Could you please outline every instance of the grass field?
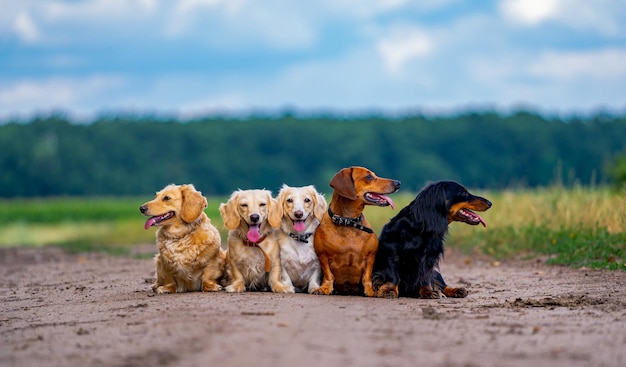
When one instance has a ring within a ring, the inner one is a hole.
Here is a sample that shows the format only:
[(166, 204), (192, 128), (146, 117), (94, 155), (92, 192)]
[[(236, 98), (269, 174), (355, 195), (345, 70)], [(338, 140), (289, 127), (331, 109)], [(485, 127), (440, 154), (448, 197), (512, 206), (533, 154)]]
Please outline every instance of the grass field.
[[(490, 199), (494, 204), (490, 210), (481, 214), (487, 223), (487, 228), (456, 223), (451, 224), (447, 246), (457, 248), (466, 253), (485, 253), (497, 259), (530, 258), (547, 255), (551, 263), (581, 267), (604, 268), (626, 270), (626, 200), (624, 194), (605, 188), (589, 188), (577, 187), (569, 189), (556, 186), (542, 189), (475, 192)], [(71, 251), (105, 251), (113, 253), (126, 253), (136, 244), (154, 243), (154, 228), (143, 230), (144, 218), (137, 208), (152, 197), (132, 197), (128, 198), (87, 198), (21, 199), (0, 201), (0, 216), (3, 226), (0, 236), (0, 246), (59, 246)], [(397, 209), (367, 207), (366, 216), (378, 233), (387, 221), (414, 198), (414, 194), (401, 193), (394, 195)], [(210, 198), (206, 213), (222, 234), (222, 239), (226, 240), (226, 232), (218, 212), (219, 202), (225, 202), (225, 198)]]

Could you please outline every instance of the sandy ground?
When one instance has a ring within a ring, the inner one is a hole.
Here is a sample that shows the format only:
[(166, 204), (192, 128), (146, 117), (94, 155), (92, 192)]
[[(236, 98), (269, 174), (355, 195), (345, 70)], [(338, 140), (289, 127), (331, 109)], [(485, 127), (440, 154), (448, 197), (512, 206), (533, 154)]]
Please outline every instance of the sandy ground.
[(55, 248), (40, 249), (0, 249), (0, 366), (315, 366), (570, 366), (626, 366), (626, 273), (547, 266), (538, 261), (493, 263), (449, 254), (442, 266), (443, 274), (452, 285), (461, 284), (469, 288), (471, 294), (465, 299), (426, 300), (403, 298), (393, 300), (343, 296), (279, 295), (268, 293), (193, 293), (155, 296), (150, 289), (153, 273), (152, 260), (94, 254), (68, 255)]

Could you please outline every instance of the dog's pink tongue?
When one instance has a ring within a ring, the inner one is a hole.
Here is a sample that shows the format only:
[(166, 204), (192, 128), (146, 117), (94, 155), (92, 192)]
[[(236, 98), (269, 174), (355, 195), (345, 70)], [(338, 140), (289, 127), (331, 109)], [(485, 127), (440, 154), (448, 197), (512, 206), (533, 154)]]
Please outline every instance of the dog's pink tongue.
[(474, 214), (478, 217), (477, 218), (483, 226), (484, 227), (486, 227), (486, 223), (480, 215), (476, 214)]
[(300, 232), (304, 230), (305, 228), (305, 222), (302, 220), (297, 220), (295, 221), (294, 222), (294, 229), (295, 231)]
[(379, 196), (383, 199), (387, 201), (392, 208), (393, 209), (395, 209), (395, 206), (393, 201), (392, 200), (392, 199), (385, 195), (380, 194)]
[(250, 242), (254, 243), (258, 242), (258, 241), (260, 237), (259, 225), (251, 225), (248, 232), (247, 233), (247, 238)]
[(147, 230), (156, 223), (156, 218), (155, 217), (151, 217), (145, 222), (144, 227), (144, 229)]

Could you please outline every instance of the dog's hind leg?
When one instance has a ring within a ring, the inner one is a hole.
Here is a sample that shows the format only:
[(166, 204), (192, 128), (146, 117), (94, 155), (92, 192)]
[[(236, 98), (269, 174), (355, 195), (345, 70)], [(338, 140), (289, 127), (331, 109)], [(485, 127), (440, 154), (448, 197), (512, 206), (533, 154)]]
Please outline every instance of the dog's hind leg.
[(445, 282), (440, 272), (434, 270), (434, 282), (433, 280), (435, 290), (441, 291), (446, 297), (455, 298), (465, 298), (469, 293), (466, 288), (459, 288), (449, 287)]

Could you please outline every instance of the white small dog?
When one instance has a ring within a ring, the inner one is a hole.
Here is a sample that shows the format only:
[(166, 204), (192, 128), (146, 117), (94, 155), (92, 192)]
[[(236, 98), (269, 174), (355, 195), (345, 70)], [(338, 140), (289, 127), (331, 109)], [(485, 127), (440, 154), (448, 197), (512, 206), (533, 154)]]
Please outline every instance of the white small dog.
[(324, 196), (317, 192), (314, 186), (296, 187), (283, 186), (278, 195), (277, 200), (283, 214), (280, 230), (278, 234), (278, 241), (280, 245), (280, 255), (282, 267), (282, 281), (286, 284), (292, 284), (298, 292), (306, 292), (311, 293), (319, 288), (321, 280), (321, 271), (319, 261), (314, 249), (314, 233), (328, 207)]

